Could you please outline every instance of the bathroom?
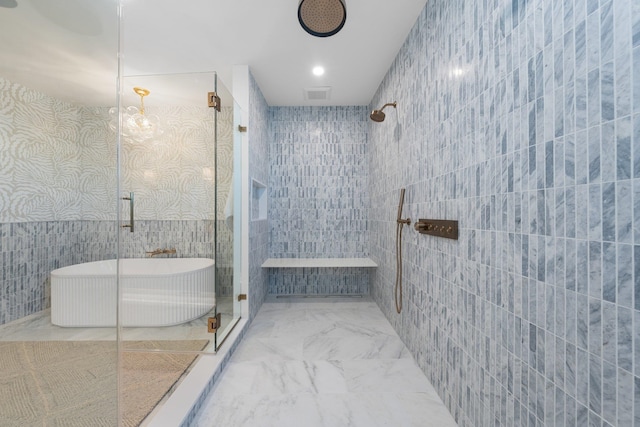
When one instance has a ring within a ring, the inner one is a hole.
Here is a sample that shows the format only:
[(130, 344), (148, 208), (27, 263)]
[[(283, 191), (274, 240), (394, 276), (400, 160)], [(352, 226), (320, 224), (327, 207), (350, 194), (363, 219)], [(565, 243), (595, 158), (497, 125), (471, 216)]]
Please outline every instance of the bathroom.
[[(624, 426), (640, 424), (640, 250), (636, 239), (640, 214), (640, 61), (640, 8), (634, 0), (483, 1), (423, 1), (370, 98), (356, 105), (284, 106), (265, 101), (273, 89), (259, 85), (250, 65), (234, 67), (232, 79), (224, 80), (243, 112), (237, 122), (249, 130), (234, 137), (243, 141), (238, 194), (243, 207), (268, 194), (266, 216), (245, 208), (233, 221), (242, 229), (239, 292), (248, 297), (239, 303), (240, 320), (229, 336), (239, 342), (266, 299), (290, 293), (368, 294), (384, 314), (459, 425), (580, 425)], [(28, 221), (6, 219), (6, 202), (12, 189), (4, 178), (12, 163), (3, 144), (0, 171), (2, 278), (0, 313), (3, 323), (45, 308), (47, 288), (38, 286), (22, 306), (11, 306), (9, 272), (16, 268), (30, 271), (29, 246), (10, 249), (17, 230), (54, 221), (46, 215), (38, 216), (44, 205), (35, 200)], [(406, 188), (402, 217), (458, 220), (458, 241), (417, 233), (413, 224), (402, 232), (403, 297), (401, 314), (395, 306), (397, 208), (401, 188)], [(87, 245), (110, 245), (112, 258), (116, 256), (117, 231), (97, 228), (87, 242), (71, 239), (71, 221), (60, 221), (50, 249), (36, 248), (37, 255), (60, 252), (59, 263), (67, 265), (88, 261), (81, 253)], [(261, 267), (268, 258), (372, 258), (377, 268), (313, 268), (272, 270)], [(343, 32), (325, 39), (334, 44), (357, 16), (357, 2), (347, 0), (348, 16)], [(183, 58), (183, 68), (176, 66), (170, 72), (216, 70), (201, 67), (197, 58)], [(368, 118), (371, 111), (396, 100), (398, 106), (385, 108), (386, 119), (378, 124)], [(125, 201), (108, 205), (125, 222), (129, 219)], [(228, 341), (212, 359), (232, 352), (237, 342)], [(154, 243), (138, 247), (136, 257), (160, 247)], [(305, 171), (298, 182), (288, 180), (287, 171)], [(103, 191), (116, 193), (115, 171)], [(384, 26), (370, 37), (386, 38)], [(313, 143), (333, 151), (313, 152)], [(73, 197), (61, 195), (61, 210)], [(150, 87), (149, 110), (157, 93)], [(296, 218), (296, 229), (287, 224), (286, 218)], [(325, 206), (317, 200), (335, 198)], [(117, 389), (107, 391), (117, 401)], [(134, 96), (125, 105), (138, 105)], [(315, 207), (305, 204), (315, 196)], [(165, 40), (148, 47), (156, 50)], [(131, 190), (123, 187), (117, 197)]]

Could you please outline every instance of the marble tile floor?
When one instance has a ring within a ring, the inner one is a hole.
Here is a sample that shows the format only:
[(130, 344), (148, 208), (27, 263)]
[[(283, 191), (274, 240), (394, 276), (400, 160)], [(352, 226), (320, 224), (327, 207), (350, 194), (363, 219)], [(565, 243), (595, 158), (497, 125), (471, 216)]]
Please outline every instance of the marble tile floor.
[[(77, 328), (59, 327), (52, 324), (50, 318), (50, 308), (42, 311), (0, 326), (0, 341), (34, 341), (57, 340), (116, 340), (116, 327), (98, 328)], [(213, 337), (207, 330), (207, 315), (180, 325), (148, 328), (132, 327), (121, 328), (123, 340), (178, 340), (207, 339), (211, 341), (206, 350), (213, 350)], [(231, 297), (225, 298), (218, 298), (218, 311), (222, 313), (222, 329), (232, 320), (233, 302)]]
[(438, 427), (457, 426), (454, 420), (387, 320), (374, 302), (368, 298), (321, 298), (277, 299), (269, 297), (263, 305), (193, 424), (199, 427), (223, 426), (244, 427), (347, 427), (405, 426)]

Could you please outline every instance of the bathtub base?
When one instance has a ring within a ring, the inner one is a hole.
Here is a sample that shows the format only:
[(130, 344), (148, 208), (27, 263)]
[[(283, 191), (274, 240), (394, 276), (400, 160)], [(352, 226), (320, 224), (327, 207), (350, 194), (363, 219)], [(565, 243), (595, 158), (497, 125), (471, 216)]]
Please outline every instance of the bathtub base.
[[(176, 325), (188, 322), (208, 314), (215, 306), (214, 280), (215, 276), (213, 260), (197, 259), (129, 259), (121, 260), (121, 274), (122, 302), (120, 306), (120, 327), (155, 327)], [(82, 264), (55, 270), (51, 273), (51, 320), (54, 325), (65, 327), (115, 327), (118, 314), (117, 309), (117, 299), (116, 260)], [(87, 273), (92, 266), (95, 270), (93, 274)], [(167, 269), (167, 263), (176, 264)], [(178, 266), (179, 261), (184, 265)]]

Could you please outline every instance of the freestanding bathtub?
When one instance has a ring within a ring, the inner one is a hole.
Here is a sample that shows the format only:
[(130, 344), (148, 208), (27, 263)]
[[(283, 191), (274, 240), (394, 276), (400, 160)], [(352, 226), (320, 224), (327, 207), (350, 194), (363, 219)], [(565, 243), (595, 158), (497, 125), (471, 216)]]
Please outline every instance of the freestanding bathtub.
[[(141, 259), (120, 259), (120, 281), (122, 301), (120, 305), (120, 314), (121, 326), (138, 327), (167, 326), (181, 324), (205, 315), (215, 306), (215, 282), (214, 260), (205, 258), (141, 258)], [(116, 327), (117, 287), (116, 282), (117, 260), (107, 260), (74, 265), (57, 269), (51, 272), (51, 320), (54, 325), (66, 327)]]

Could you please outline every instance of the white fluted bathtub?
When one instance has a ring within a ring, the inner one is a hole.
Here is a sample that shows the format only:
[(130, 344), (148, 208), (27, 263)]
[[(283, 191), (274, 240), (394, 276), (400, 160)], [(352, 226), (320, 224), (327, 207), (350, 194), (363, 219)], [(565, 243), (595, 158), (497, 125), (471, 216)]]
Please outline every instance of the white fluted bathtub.
[[(141, 259), (120, 259), (120, 284), (122, 291), (122, 298), (120, 318), (122, 326), (136, 327), (167, 326), (181, 324), (205, 315), (215, 306), (214, 260), (205, 258), (141, 258)], [(51, 320), (54, 325), (69, 327), (109, 327), (116, 326), (117, 287), (116, 276), (117, 260), (107, 260), (74, 265), (57, 269), (51, 272)]]

